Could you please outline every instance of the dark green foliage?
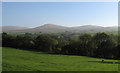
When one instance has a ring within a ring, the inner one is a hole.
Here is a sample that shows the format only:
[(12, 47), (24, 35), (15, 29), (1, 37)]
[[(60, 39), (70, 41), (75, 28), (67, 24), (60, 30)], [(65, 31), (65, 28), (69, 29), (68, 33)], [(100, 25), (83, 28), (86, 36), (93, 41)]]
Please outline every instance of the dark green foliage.
[(35, 39), (35, 43), (36, 49), (43, 51), (52, 51), (58, 43), (58, 41), (51, 37), (47, 35), (40, 35)]
[(15, 41), (15, 37), (12, 36), (7, 34), (8, 33), (3, 32), (2, 35), (2, 46), (10, 47), (15, 45), (14, 44), (13, 42)]
[(27, 48), (31, 49), (34, 45), (34, 43), (32, 37), (28, 36), (17, 36), (16, 39), (15, 44), (17, 48), (22, 48), (27, 49)]
[(8, 33), (3, 33), (2, 36), (2, 46), (11, 47), (17, 48), (28, 49), (29, 47), (29, 49), (33, 48), (34, 44), (33, 39), (31, 36), (25, 36), (27, 35), (23, 36), (15, 36), (17, 37), (6, 34)]
[(66, 34), (64, 33), (58, 35), (50, 34), (42, 34), (42, 33), (37, 36), (33, 34), (29, 33), (24, 34), (26, 35), (19, 36), (21, 35), (17, 36), (13, 36), (9, 35), (8, 34), (4, 32), (5, 33), (2, 33), (3, 46), (8, 47), (13, 47), (23, 49), (39, 51), (42, 51), (50, 53), (62, 54), (77, 55), (87, 56), (94, 57), (107, 58), (116, 59), (120, 59), (120, 54), (119, 56), (120, 50), (120, 44), (118, 38), (120, 36), (104, 33), (106, 32), (100, 33), (96, 33), (95, 35), (87, 34), (88, 33), (84, 34), (81, 34), (76, 36), (75, 33), (66, 32)]
[(100, 57), (108, 58), (112, 58), (112, 50), (115, 46), (115, 44), (112, 39), (108, 34), (104, 33), (96, 33), (98, 34), (94, 35), (93, 39), (95, 43), (96, 47), (96, 52), (95, 56)]

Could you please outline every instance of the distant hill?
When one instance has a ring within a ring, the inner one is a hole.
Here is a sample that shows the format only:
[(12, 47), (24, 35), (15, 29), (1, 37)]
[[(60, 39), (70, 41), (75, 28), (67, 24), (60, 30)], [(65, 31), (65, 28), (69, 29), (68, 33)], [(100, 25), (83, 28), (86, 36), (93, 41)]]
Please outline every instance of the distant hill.
[(52, 24), (46, 24), (38, 27), (32, 28), (21, 27), (15, 26), (3, 26), (2, 29), (3, 32), (36, 32), (51, 33), (66, 32), (66, 31), (69, 32), (102, 32), (113, 31), (117, 31), (118, 29), (118, 27), (105, 27), (90, 25), (81, 26), (73, 27), (68, 27)]
[(38, 31), (45, 32), (64, 32), (70, 29), (67, 27), (57, 25), (53, 24), (45, 24), (45, 25), (31, 29), (31, 31), (38, 32)]
[(23, 27), (15, 26), (2, 26), (2, 31), (9, 31), (16, 30), (20, 30), (29, 29), (27, 27)]

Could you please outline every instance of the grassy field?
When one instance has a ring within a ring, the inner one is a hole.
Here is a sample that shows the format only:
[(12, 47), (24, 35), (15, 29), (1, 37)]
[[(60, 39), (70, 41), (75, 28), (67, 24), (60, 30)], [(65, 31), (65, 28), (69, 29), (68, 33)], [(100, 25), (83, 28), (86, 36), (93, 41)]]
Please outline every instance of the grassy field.
[(106, 61), (103, 63), (101, 61), (102, 59), (97, 58), (93, 58), (82, 56), (63, 55), (46, 54), (46, 53), (39, 52), (35, 52), (22, 50), (11, 48), (7, 48), (3, 47), (2, 50), (3, 48), (3, 63), (2, 68), (3, 66), (3, 71), (117, 71), (118, 69), (118, 64), (112, 64), (113, 60), (115, 62), (119, 62), (116, 60), (103, 59)]

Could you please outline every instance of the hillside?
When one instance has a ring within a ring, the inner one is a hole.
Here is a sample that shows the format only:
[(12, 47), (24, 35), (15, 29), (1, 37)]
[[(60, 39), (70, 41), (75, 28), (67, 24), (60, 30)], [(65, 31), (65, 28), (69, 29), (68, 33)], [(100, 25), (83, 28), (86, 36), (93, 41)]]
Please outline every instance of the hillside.
[(103, 63), (101, 63), (101, 61), (102, 59), (86, 57), (84, 56), (78, 56), (66, 55), (62, 55), (48, 54), (41, 52), (35, 52), (22, 50), (11, 48), (7, 48), (3, 47), (3, 53), (2, 51), (3, 55), (2, 54), (3, 58), (3, 67), (2, 65), (3, 71), (117, 71), (118, 69), (118, 64), (112, 64), (113, 61), (116, 62), (118, 61), (116, 60), (103, 59), (106, 61)]
[(2, 31), (9, 31), (16, 30), (20, 30), (29, 29), (27, 27), (23, 27), (15, 26), (2, 26)]
[(40, 32), (38, 31), (43, 32), (64, 32), (70, 29), (67, 27), (57, 25), (53, 24), (45, 24), (45, 25), (34, 28), (28, 31), (29, 33), (29, 31), (34, 32)]
[(74, 27), (67, 27), (53, 24), (47, 24), (37, 27), (33, 28), (29, 28), (17, 27), (17, 28), (13, 26), (3, 26), (2, 29), (3, 32), (36, 32), (51, 33), (66, 32), (66, 31), (71, 32), (104, 32), (117, 31), (118, 29), (118, 27), (104, 27), (91, 25), (87, 25)]

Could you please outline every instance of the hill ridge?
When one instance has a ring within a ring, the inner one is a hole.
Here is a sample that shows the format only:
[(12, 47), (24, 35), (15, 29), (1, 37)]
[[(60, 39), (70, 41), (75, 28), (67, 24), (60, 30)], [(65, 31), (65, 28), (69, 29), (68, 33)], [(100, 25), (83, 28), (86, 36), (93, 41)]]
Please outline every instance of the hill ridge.
[[(96, 32), (99, 32), (99, 31), (117, 31), (118, 30), (118, 27), (115, 27), (115, 26), (114, 27), (103, 27), (103, 26), (97, 26), (97, 25), (83, 25), (84, 26), (66, 27), (66, 26), (56, 25), (56, 24), (45, 24), (34, 28), (25, 28), (25, 27), (20, 27), (18, 26), (18, 27), (17, 26), (2, 26), (2, 30), (3, 32), (53, 32), (54, 33), (54, 32), (65, 32), (65, 31), (70, 31), (70, 32), (93, 32), (96, 31)], [(14, 27), (17, 27), (17, 28)], [(19, 28), (19, 29), (16, 29)], [(9, 30), (8, 30), (9, 29)]]

